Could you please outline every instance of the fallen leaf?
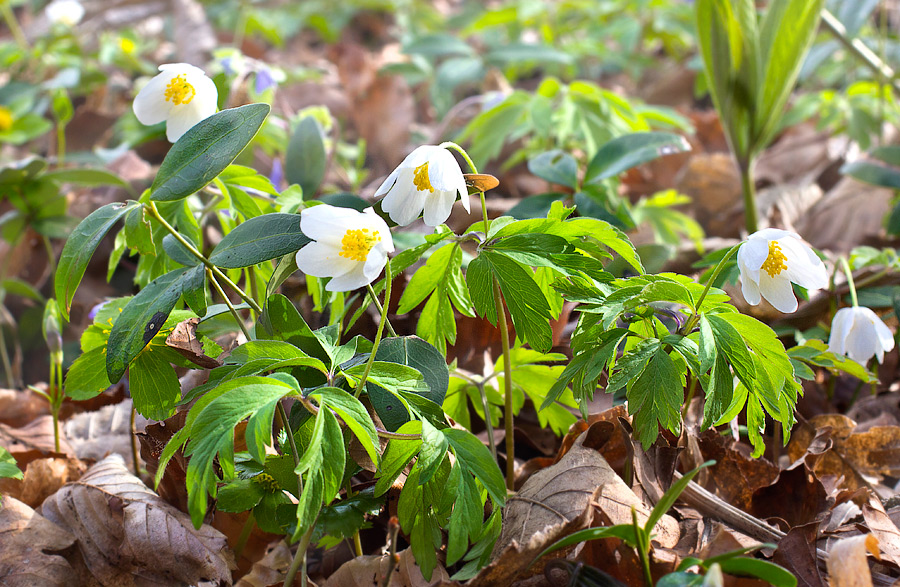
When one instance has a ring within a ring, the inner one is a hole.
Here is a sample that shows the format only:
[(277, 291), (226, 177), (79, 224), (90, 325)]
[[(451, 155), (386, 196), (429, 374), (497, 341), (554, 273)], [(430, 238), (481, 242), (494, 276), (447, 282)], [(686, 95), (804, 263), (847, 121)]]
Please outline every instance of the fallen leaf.
[(202, 344), (196, 335), (196, 330), (200, 320), (197, 316), (178, 323), (166, 339), (165, 344), (175, 350), (180, 354), (198, 366), (208, 369), (212, 369), (221, 366), (221, 362), (205, 354)]
[(41, 512), (50, 520), (74, 534), (89, 570), (104, 585), (139, 579), (151, 583), (215, 581), (230, 585), (233, 556), (222, 533), (206, 525), (195, 531), (188, 516), (172, 507), (151, 491), (136, 477), (129, 473), (120, 455), (111, 455), (91, 468), (78, 482), (68, 484), (44, 502)]
[(862, 514), (870, 531), (877, 539), (883, 558), (896, 564), (900, 564), (900, 530), (884, 509), (884, 507), (879, 499), (870, 494), (869, 501), (862, 506)]
[[(140, 444), (140, 455), (147, 467), (148, 472), (152, 475), (156, 474), (160, 457), (168, 441), (183, 427), (189, 410), (182, 409), (172, 416), (161, 422), (147, 423), (142, 430), (136, 433)], [(159, 495), (169, 503), (183, 511), (188, 510), (186, 484), (186, 476), (187, 460), (182, 450), (178, 450), (168, 463), (162, 479), (157, 488)]]
[(829, 575), (829, 586), (834, 587), (871, 587), (873, 584), (870, 570), (866, 555), (867, 551), (872, 553), (879, 561), (879, 544), (877, 538), (871, 534), (852, 537), (837, 541), (829, 551), (826, 564)]
[(0, 501), (0, 583), (14, 587), (53, 587), (71, 585), (73, 570), (71, 566), (63, 557), (49, 553), (67, 550), (75, 541), (75, 537), (67, 531), (47, 520), (25, 504), (9, 496), (1, 496)]
[(49, 415), (49, 406), (47, 400), (30, 390), (20, 391), (9, 389), (0, 389), (0, 424), (5, 424), (14, 428), (23, 427), (38, 417), (44, 415)]
[(798, 587), (818, 587), (824, 584), (824, 580), (818, 567), (816, 541), (819, 523), (815, 522), (792, 528), (783, 539), (778, 542), (778, 546), (773, 556), (773, 561), (791, 572), (798, 580)]
[[(365, 556), (357, 557), (344, 564), (324, 582), (323, 587), (379, 587), (388, 569), (389, 554), (379, 556)], [(424, 579), (410, 549), (397, 553), (399, 559), (391, 575), (389, 586), (394, 587), (424, 587), (438, 585), (449, 580), (449, 576), (444, 568), (438, 565), (435, 570), (430, 582)]]
[(3, 493), (11, 495), (31, 507), (37, 507), (48, 497), (57, 491), (65, 484), (72, 481), (78, 480), (87, 468), (83, 462), (77, 459), (57, 458), (45, 458), (35, 460), (29, 463), (24, 474), (24, 479), (20, 481), (5, 479), (0, 482), (0, 487)]
[[(131, 416), (132, 400), (127, 398), (120, 403), (107, 406), (95, 411), (78, 414), (66, 421), (64, 428), (66, 437), (78, 458), (99, 460), (111, 453), (120, 454), (130, 465), (132, 460), (131, 445)], [(135, 424), (137, 428), (143, 427), (148, 422), (142, 415), (136, 414)]]
[(825, 510), (827, 505), (827, 493), (821, 482), (802, 460), (788, 469), (781, 471), (777, 479), (768, 486), (761, 488), (754, 492), (748, 513), (761, 519), (780, 519), (787, 523), (789, 527), (801, 526), (815, 520), (819, 513)]
[(64, 433), (60, 430), (60, 450), (58, 454), (55, 450), (52, 416), (47, 415), (36, 419), (26, 426), (19, 428), (13, 428), (0, 423), (0, 444), (16, 457), (20, 467), (24, 466), (27, 462), (23, 462), (21, 457), (27, 457), (28, 462), (42, 456), (48, 456), (53, 453), (60, 456), (67, 455), (74, 455), (74, 451), (66, 440)]
[(745, 510), (750, 506), (752, 496), (755, 491), (772, 483), (779, 474), (778, 468), (765, 458), (755, 459), (740, 451), (740, 445), (729, 440), (712, 429), (708, 429), (699, 437), (699, 447), (704, 460), (714, 460), (715, 464), (708, 469), (709, 473), (705, 477), (705, 487), (730, 504)]
[(270, 585), (283, 583), (293, 558), (291, 551), (283, 539), (270, 544), (265, 556), (254, 564), (250, 572), (244, 576), (236, 583), (234, 587), (266, 587)]

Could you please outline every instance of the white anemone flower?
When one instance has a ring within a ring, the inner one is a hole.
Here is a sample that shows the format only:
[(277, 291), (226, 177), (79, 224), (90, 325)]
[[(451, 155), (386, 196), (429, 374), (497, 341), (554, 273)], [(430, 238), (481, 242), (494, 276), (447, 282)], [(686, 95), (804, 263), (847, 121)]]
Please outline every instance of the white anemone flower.
[(149, 81), (137, 95), (133, 104), (134, 113), (142, 124), (151, 125), (166, 121), (167, 140), (174, 143), (190, 128), (216, 112), (218, 95), (215, 84), (201, 69), (185, 63), (160, 65), (159, 69), (161, 73)]
[(379, 276), (386, 264), (387, 254), (395, 250), (390, 231), (384, 220), (370, 206), (364, 212), (322, 204), (301, 211), (300, 229), (305, 235), (314, 241), (306, 245), (297, 252), (296, 261), (298, 268), (305, 273), (317, 277), (332, 277), (331, 281), (325, 286), (327, 291), (350, 291), (371, 283)]
[(382, 202), (382, 208), (397, 225), (405, 226), (411, 223), (424, 213), (423, 219), (426, 225), (434, 227), (443, 223), (449, 216), (458, 194), (466, 211), (470, 211), (469, 197), (463, 174), (454, 156), (447, 149), (437, 146), (425, 145), (417, 148), (405, 158), (376, 191), (375, 196), (387, 195)]
[(875, 355), (879, 363), (883, 363), (884, 353), (892, 350), (894, 346), (894, 339), (890, 330), (882, 320), (869, 308), (860, 306), (842, 308), (837, 311), (833, 319), (829, 341), (829, 350), (840, 355), (846, 355), (858, 362), (864, 364)]
[(49, 21), (54, 24), (61, 24), (69, 27), (73, 27), (81, 21), (85, 13), (85, 9), (78, 0), (55, 0), (45, 7), (45, 13)]
[(739, 268), (743, 296), (750, 305), (758, 305), (763, 297), (775, 308), (784, 313), (793, 313), (798, 307), (798, 303), (793, 293), (791, 282), (811, 290), (827, 287), (828, 281), (825, 266), (810, 248), (802, 242), (797, 234), (779, 229), (769, 228), (754, 232), (740, 248), (737, 255), (737, 263)]

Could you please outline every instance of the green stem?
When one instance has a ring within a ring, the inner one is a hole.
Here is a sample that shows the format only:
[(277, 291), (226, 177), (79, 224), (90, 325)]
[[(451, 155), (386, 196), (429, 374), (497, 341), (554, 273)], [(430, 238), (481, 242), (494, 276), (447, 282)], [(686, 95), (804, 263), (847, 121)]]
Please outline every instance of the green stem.
[(57, 398), (58, 394), (57, 390), (56, 373), (56, 364), (52, 352), (51, 354), (49, 369), (48, 394), (53, 426), (55, 451), (60, 453), (60, 444), (58, 428), (58, 419)]
[[(277, 402), (277, 412), (278, 416), (281, 421), (281, 425), (287, 436), (292, 453), (292, 457), (296, 469), (300, 464), (300, 459), (292, 430), (291, 431), (289, 420), (281, 401)], [(298, 474), (297, 476), (298, 486), (298, 492), (297, 497), (299, 498), (302, 493), (303, 489), (302, 475)]]
[(155, 219), (177, 240), (214, 275), (233, 290), (254, 310), (258, 313), (262, 313), (262, 308), (258, 305), (256, 301), (237, 285), (224, 273), (212, 263), (173, 227), (166, 221), (158, 211), (154, 202), (151, 201), (149, 204), (145, 204), (145, 209), (149, 210), (151, 216)]
[(1, 322), (0, 324), (0, 360), (2, 360), (4, 371), (6, 377), (7, 387), (11, 389), (16, 387), (13, 377), (11, 362), (9, 356), (5, 338), (5, 334)]
[(743, 243), (739, 243), (731, 248), (718, 263), (709, 279), (708, 279), (704, 289), (696, 304), (691, 316), (686, 322), (681, 332), (685, 335), (690, 333), (696, 325), (699, 320), (699, 311), (713, 284), (730, 259), (739, 249)]
[(505, 310), (498, 281), (495, 276), (493, 280), (493, 292), (498, 315), (498, 327), (501, 340), (502, 355), (504, 360), (504, 396), (505, 400), (504, 411), (505, 440), (507, 464), (506, 471), (507, 489), (514, 490), (515, 473), (514, 452), (515, 454), (514, 433), (513, 402), (510, 347), (508, 328)]
[(0, 12), (3, 18), (11, 32), (16, 42), (22, 50), (26, 51), (30, 48), (26, 38), (10, 5), (9, 0), (0, 0)]
[(821, 15), (821, 22), (845, 48), (872, 71), (890, 82), (895, 90), (900, 91), (900, 86), (894, 78), (895, 74), (894, 70), (889, 66), (875, 53), (859, 39), (851, 39), (844, 25), (828, 10), (823, 9)]
[(140, 477), (139, 454), (137, 443), (135, 425), (136, 415), (136, 411), (132, 402), (130, 417), (130, 442), (135, 476)]
[(840, 256), (840, 262), (843, 270), (847, 278), (849, 287), (852, 305), (854, 307), (858, 307), (858, 301), (856, 288), (850, 266), (845, 256)]
[[(397, 334), (395, 330), (392, 326), (388, 318), (388, 314), (382, 306), (377, 297), (376, 293), (370, 284), (366, 285), (370, 298), (376, 307), (377, 310), (382, 317), (381, 320), (384, 321), (390, 337), (397, 337)], [(386, 272), (386, 279), (390, 282), (390, 276), (389, 278)]]
[(284, 583), (284, 587), (292, 587), (294, 582), (294, 578), (301, 566), (303, 568), (301, 576), (301, 586), (306, 587), (307, 583), (306, 562), (306, 551), (310, 543), (315, 526), (313, 523), (310, 528), (304, 534), (298, 544), (298, 548), (287, 574)]
[(645, 583), (647, 587), (653, 587), (653, 583), (649, 560), (649, 542), (646, 538), (644, 530), (640, 527), (637, 516), (636, 511), (632, 506), (632, 513), (633, 525), (637, 547), (637, 551), (640, 559)]
[(756, 202), (755, 183), (753, 175), (753, 169), (754, 161), (750, 158), (738, 162), (741, 179), (742, 191), (744, 207), (745, 225), (748, 234), (752, 234), (758, 231), (758, 226)]
[[(370, 355), (363, 373), (357, 384), (354, 395), (358, 398), (364, 388), (368, 376), (374, 362), (377, 350), (381, 341), (384, 329), (387, 322), (387, 311), (390, 301), (392, 280), (390, 276), (390, 260), (387, 258), (385, 269), (385, 298), (383, 306), (381, 309), (381, 318), (378, 325), (376, 335)], [(370, 294), (375, 298), (374, 293), (370, 285), (367, 285)]]
[[(515, 477), (514, 451), (515, 453), (513, 406), (510, 345), (506, 313), (498, 281), (495, 276), (493, 280), (493, 291), (496, 310), (498, 318), (498, 328), (501, 339), (502, 354), (504, 362), (504, 417), (506, 454), (507, 464), (506, 479), (508, 489), (513, 490)], [(472, 173), (478, 173), (477, 167), (464, 149), (454, 142), (443, 142), (440, 147), (452, 149), (459, 153), (467, 163)], [(479, 192), (485, 236), (489, 233), (489, 222), (484, 192)], [(490, 414), (486, 410), (485, 419), (491, 440), (493, 440), (492, 431), (490, 425)]]
[(207, 276), (210, 282), (222, 298), (229, 309), (235, 321), (245, 336), (247, 341), (252, 340), (252, 337), (243, 320), (220, 285), (216, 280), (211, 271), (207, 268)]
[(251, 509), (233, 549), (235, 562), (239, 560), (252, 532), (253, 528), (256, 526), (255, 522), (255, 518)]
[(65, 124), (58, 123), (56, 131), (57, 137), (57, 162), (56, 160), (57, 167), (63, 167), (65, 159), (66, 147), (65, 128)]
[(489, 401), (487, 395), (484, 382), (480, 382), (476, 384), (483, 403), (483, 407), (485, 416), (484, 420), (489, 442), (489, 446), (492, 456), (496, 461), (497, 455), (497, 449), (495, 440)]

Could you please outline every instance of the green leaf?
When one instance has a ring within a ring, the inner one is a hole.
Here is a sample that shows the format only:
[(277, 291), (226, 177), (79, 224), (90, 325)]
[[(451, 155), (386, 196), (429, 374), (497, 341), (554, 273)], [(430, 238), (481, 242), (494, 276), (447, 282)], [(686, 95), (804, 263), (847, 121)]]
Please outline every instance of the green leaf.
[(204, 266), (197, 267), (178, 269), (156, 279), (133, 297), (116, 320), (110, 333), (107, 349), (106, 368), (110, 381), (117, 382), (123, 375), (127, 366), (161, 329), (185, 288), (195, 288), (198, 281), (204, 280)]
[(15, 458), (4, 448), (0, 446), (0, 478), (10, 478), (22, 480), (24, 477), (23, 473), (18, 467)]
[(181, 392), (178, 378), (169, 362), (165, 359), (158, 348), (149, 347), (136, 356), (129, 371), (129, 387), (136, 411), (147, 418), (155, 420), (163, 420), (174, 414)]
[(640, 440), (646, 451), (658, 436), (658, 426), (662, 426), (677, 435), (680, 428), (680, 412), (684, 396), (685, 373), (661, 347), (655, 353), (637, 379), (630, 383), (627, 390), (628, 412), (634, 416), (633, 423), (636, 437)]
[(86, 217), (75, 229), (65, 243), (57, 268), (54, 281), (56, 298), (60, 305), (61, 314), (65, 320), (69, 319), (69, 310), (77, 288), (80, 283), (90, 259), (101, 241), (117, 221), (140, 204), (132, 201), (125, 204), (119, 203), (108, 204), (96, 210)]
[(256, 482), (252, 479), (236, 479), (228, 484), (219, 488), (217, 494), (216, 509), (226, 512), (237, 513), (243, 512), (251, 509), (257, 505), (265, 496), (266, 492), (262, 485)]
[(659, 339), (643, 339), (617, 361), (615, 372), (610, 377), (606, 389), (606, 393), (612, 393), (637, 379), (643, 372), (649, 362), (661, 348)]
[(689, 472), (673, 483), (654, 507), (643, 527), (648, 531), (651, 531), (662, 517), (674, 504), (692, 479), (704, 468), (715, 464), (715, 461), (710, 460), (705, 462), (698, 467)]
[(371, 417), (362, 403), (352, 395), (341, 389), (333, 387), (321, 387), (308, 394), (312, 397), (319, 398), (320, 405), (327, 409), (331, 409), (335, 411), (357, 438), (374, 464), (378, 465), (380, 460), (378, 435)]
[(723, 572), (730, 575), (756, 577), (776, 587), (796, 587), (798, 583), (797, 578), (787, 570), (775, 564), (768, 561), (746, 557), (738, 557), (717, 562)]
[(458, 267), (462, 258), (462, 252), (457, 243), (449, 243), (436, 250), (428, 259), (424, 266), (420, 267), (413, 275), (402, 294), (397, 311), (398, 314), (405, 314), (409, 312), (425, 299), (434, 289), (440, 285), (454, 265)]
[(297, 251), (311, 240), (300, 231), (300, 216), (296, 214), (272, 213), (249, 219), (238, 226), (222, 239), (209, 256), (209, 260), (218, 267), (231, 269), (247, 267)]
[(900, 169), (891, 167), (867, 160), (858, 160), (843, 165), (840, 170), (843, 174), (848, 175), (859, 181), (873, 185), (893, 189), (895, 190), (900, 189)]
[[(182, 244), (171, 234), (166, 234), (163, 238), (162, 242), (163, 250), (168, 257), (179, 264), (190, 267), (200, 264), (200, 260), (196, 257)], [(189, 243), (190, 239), (182, 235)], [(196, 249), (196, 243), (193, 243), (195, 247)]]
[[(372, 366), (367, 378), (367, 382), (372, 382), (390, 391), (406, 390), (420, 392), (427, 391), (427, 385), (424, 381), (423, 375), (417, 370), (408, 366), (390, 362), (377, 361), (372, 361)], [(365, 369), (366, 364), (359, 364), (342, 371), (345, 375), (357, 378), (361, 377)]]
[(689, 151), (691, 147), (683, 137), (674, 133), (656, 132), (644, 132), (625, 135), (614, 139), (608, 142), (599, 149), (589, 163), (585, 174), (584, 183), (589, 184), (597, 183), (605, 179), (615, 176), (636, 166), (666, 155)]
[(76, 169), (62, 169), (46, 173), (43, 177), (60, 183), (73, 183), (88, 187), (107, 185), (112, 185), (126, 188), (130, 190), (130, 185), (117, 175), (111, 172), (101, 169), (80, 168)]
[(274, 294), (269, 296), (260, 319), (260, 327), (271, 337), (288, 342), (302, 350), (308, 355), (330, 363), (330, 357), (320, 340), (314, 333), (288, 298), (280, 294)]
[(200, 190), (221, 173), (251, 141), (262, 125), (270, 110), (268, 104), (251, 104), (218, 112), (198, 123), (184, 134), (172, 147), (163, 161), (151, 188), (151, 201), (170, 201), (182, 199)]
[(506, 500), (506, 488), (504, 479), (496, 462), (487, 447), (476, 437), (467, 431), (450, 428), (442, 430), (459, 462), (466, 470), (471, 472), (481, 482), (497, 505), (503, 505)]
[(417, 467), (420, 473), (418, 482), (421, 486), (426, 483), (431, 479), (446, 456), (447, 451), (449, 447), (449, 442), (445, 436), (436, 428), (423, 419), (422, 424), (422, 442), (417, 463)]
[[(449, 372), (444, 355), (426, 341), (414, 336), (385, 338), (376, 352), (377, 361), (406, 365), (415, 369), (422, 374), (425, 383), (428, 387), (427, 391), (416, 392), (439, 405), (443, 403), (449, 384)], [(367, 384), (367, 393), (373, 406), (387, 429), (393, 431), (409, 420), (409, 416), (402, 402), (391, 393), (374, 384)]]
[(306, 116), (296, 125), (290, 139), (285, 158), (285, 177), (290, 184), (297, 184), (302, 188), (304, 199), (312, 199), (319, 187), (325, 175), (327, 163), (327, 155), (324, 143), (323, 132), (317, 120), (311, 116)]
[(106, 371), (106, 351), (105, 346), (100, 346), (83, 353), (74, 361), (67, 371), (65, 379), (65, 392), (67, 396), (77, 401), (90, 399), (102, 393), (112, 385), (109, 380)]
[(531, 173), (549, 182), (576, 189), (578, 181), (577, 174), (578, 168), (576, 160), (569, 154), (557, 148), (540, 154), (528, 160), (528, 168)]
[(543, 551), (535, 560), (537, 560), (548, 554), (571, 545), (577, 544), (591, 540), (601, 539), (613, 537), (618, 538), (630, 546), (634, 546), (634, 527), (630, 524), (621, 524), (610, 527), (598, 527), (581, 530), (570, 535), (558, 541)]
[[(399, 438), (391, 439), (382, 457), (381, 465), (378, 475), (378, 480), (375, 487), (375, 495), (380, 496), (384, 494), (414, 456), (420, 449), (422, 442), (421, 438), (414, 437), (409, 439)], [(396, 432), (406, 434), (420, 434), (422, 430), (422, 421), (410, 421), (399, 428)]]

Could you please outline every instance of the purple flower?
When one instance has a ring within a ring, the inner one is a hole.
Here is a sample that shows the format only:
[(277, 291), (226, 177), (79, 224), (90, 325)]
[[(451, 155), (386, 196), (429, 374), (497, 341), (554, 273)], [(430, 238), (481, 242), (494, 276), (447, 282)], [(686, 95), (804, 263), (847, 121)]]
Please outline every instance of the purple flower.
[(279, 158), (275, 158), (272, 163), (272, 168), (270, 173), (269, 178), (271, 182), (276, 189), (280, 186), (283, 181), (284, 177), (283, 167), (281, 162)]
[(255, 81), (255, 90), (257, 94), (261, 94), (268, 89), (278, 85), (268, 68), (263, 67), (257, 71)]

